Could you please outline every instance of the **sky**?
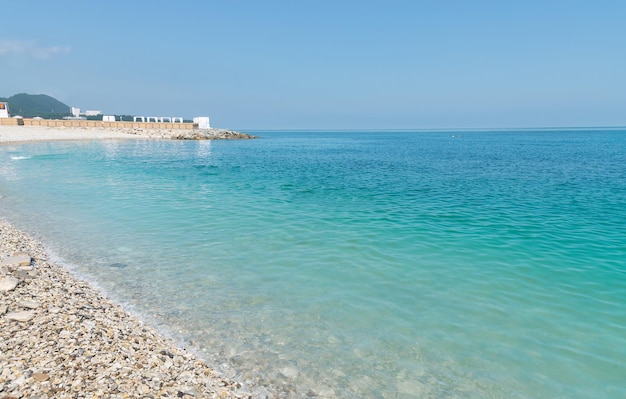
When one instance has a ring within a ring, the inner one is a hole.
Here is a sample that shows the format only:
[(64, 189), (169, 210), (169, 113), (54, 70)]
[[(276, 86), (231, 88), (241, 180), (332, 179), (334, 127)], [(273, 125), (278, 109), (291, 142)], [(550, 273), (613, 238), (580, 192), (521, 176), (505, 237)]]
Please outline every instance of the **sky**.
[(21, 93), (50, 95), (70, 106), (101, 110), (106, 114), (125, 114), (151, 116), (210, 116), (212, 126), (236, 129), (400, 129), (605, 126), (626, 126), (626, 0), (566, 1), (374, 0), (255, 0), (103, 1), (32, 0), (0, 3), (0, 97)]

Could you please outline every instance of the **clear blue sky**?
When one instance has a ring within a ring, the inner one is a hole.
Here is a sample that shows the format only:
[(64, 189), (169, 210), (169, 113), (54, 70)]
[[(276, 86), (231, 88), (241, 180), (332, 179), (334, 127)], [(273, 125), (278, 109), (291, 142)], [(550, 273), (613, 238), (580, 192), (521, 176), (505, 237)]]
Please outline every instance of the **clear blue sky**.
[(22, 92), (52, 95), (70, 106), (137, 115), (210, 116), (213, 126), (244, 129), (415, 128), (585, 126), (626, 126), (626, 1), (549, 1), (412, 0), (402, 1), (251, 0), (161, 1), (31, 1), (2, 2), (0, 8), (0, 97)]

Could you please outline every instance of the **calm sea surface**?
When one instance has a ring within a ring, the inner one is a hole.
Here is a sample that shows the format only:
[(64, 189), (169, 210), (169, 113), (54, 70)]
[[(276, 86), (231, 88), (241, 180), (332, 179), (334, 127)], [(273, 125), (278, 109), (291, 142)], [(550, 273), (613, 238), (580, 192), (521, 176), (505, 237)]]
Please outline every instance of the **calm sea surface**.
[(246, 383), (245, 388), (259, 396), (268, 390), (280, 397), (411, 398), (626, 398), (626, 130), (555, 131), (453, 132), (256, 132), (263, 138), (250, 141), (116, 141), (43, 143), (0, 147), (0, 216), (41, 239), (56, 258), (106, 291), (109, 295), (184, 344), (191, 345), (214, 367)]

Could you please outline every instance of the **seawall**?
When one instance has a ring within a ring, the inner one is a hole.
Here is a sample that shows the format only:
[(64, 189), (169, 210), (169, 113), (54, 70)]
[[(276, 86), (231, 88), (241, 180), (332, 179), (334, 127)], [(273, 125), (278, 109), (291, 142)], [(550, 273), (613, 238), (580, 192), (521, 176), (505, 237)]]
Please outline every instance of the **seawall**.
[(124, 129), (170, 129), (191, 130), (199, 128), (197, 124), (185, 122), (181, 123), (163, 122), (140, 122), (120, 121), (108, 122), (96, 120), (57, 120), (21, 118), (0, 118), (0, 125), (15, 126), (36, 126), (51, 127), (86, 128), (101, 128)]

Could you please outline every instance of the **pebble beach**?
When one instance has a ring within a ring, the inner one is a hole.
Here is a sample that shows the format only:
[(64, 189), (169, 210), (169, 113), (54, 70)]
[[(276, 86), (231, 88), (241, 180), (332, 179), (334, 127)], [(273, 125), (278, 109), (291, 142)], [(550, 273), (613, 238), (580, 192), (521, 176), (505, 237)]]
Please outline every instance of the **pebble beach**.
[[(108, 299), (90, 285), (73, 275), (63, 267), (52, 263), (41, 244), (5, 221), (0, 222), (0, 398), (251, 398), (242, 384), (219, 375), (193, 354), (162, 335)], [(129, 132), (100, 129), (73, 129), (2, 126), (0, 130), (0, 143), (60, 140), (99, 139), (129, 139), (141, 137), (168, 138), (169, 132)]]

